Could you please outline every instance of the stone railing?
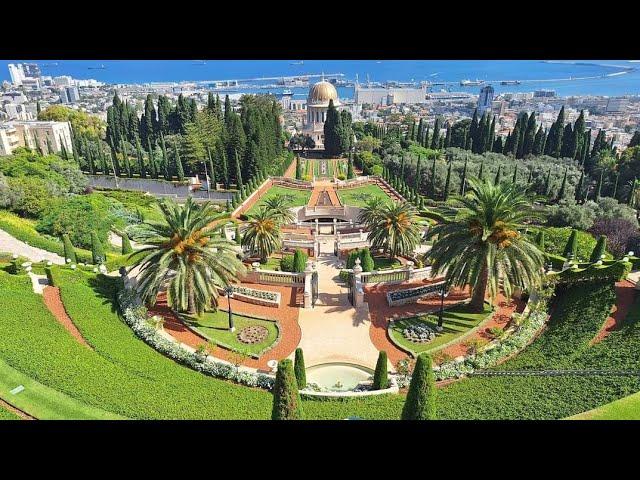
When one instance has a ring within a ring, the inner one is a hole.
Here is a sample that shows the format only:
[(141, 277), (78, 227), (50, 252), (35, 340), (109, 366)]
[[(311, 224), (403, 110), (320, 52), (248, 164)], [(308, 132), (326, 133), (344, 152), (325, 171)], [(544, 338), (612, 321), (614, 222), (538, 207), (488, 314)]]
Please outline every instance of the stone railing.
[(271, 177), (274, 184), (286, 186), (290, 186), (294, 188), (300, 188), (311, 189), (313, 188), (311, 182), (306, 181), (302, 180), (298, 180), (293, 178), (283, 177)]
[(266, 270), (259, 269), (260, 265), (258, 262), (252, 263), (252, 269), (244, 276), (243, 280), (247, 282), (268, 285), (276, 285), (294, 287), (303, 287), (304, 296), (304, 308), (312, 308), (312, 277), (315, 271), (315, 263), (311, 260), (307, 260), (305, 271), (300, 273), (296, 273)]
[(305, 206), (304, 212), (306, 217), (311, 216), (325, 216), (329, 217), (340, 216), (346, 216), (346, 210), (345, 206), (335, 207), (337, 206), (311, 206), (313, 207)]
[(436, 296), (440, 295), (445, 284), (445, 282), (443, 281), (424, 286), (390, 292), (386, 294), (389, 306), (398, 306), (410, 303), (414, 303), (423, 298), (431, 296)]
[[(232, 286), (233, 290), (233, 296), (232, 298), (249, 303), (266, 306), (276, 307), (280, 306), (281, 296), (280, 292), (274, 292), (239, 286)], [(222, 288), (217, 290), (222, 294)]]
[(418, 269), (413, 268), (411, 262), (408, 266), (403, 268), (390, 270), (366, 272), (362, 273), (362, 284), (379, 283), (396, 284), (411, 280), (428, 278), (431, 273), (431, 267), (426, 267)]
[(336, 188), (340, 189), (341, 188), (352, 188), (361, 186), (373, 183), (375, 183), (377, 177), (373, 176), (362, 176), (354, 179), (346, 180), (340, 181), (342, 180), (336, 180)]

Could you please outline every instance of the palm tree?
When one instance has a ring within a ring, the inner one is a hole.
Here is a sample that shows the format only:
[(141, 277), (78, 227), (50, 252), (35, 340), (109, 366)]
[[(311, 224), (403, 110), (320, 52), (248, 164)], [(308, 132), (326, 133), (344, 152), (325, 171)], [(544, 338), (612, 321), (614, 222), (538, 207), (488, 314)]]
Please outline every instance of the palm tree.
[(358, 217), (358, 221), (363, 224), (368, 225), (373, 225), (380, 216), (382, 208), (385, 204), (384, 200), (380, 197), (373, 197), (367, 194), (358, 194), (363, 196), (358, 198), (365, 200), (365, 205), (362, 209)]
[(272, 212), (274, 216), (280, 224), (284, 224), (294, 222), (295, 218), (289, 207), (289, 204), (291, 200), (291, 196), (289, 195), (278, 194), (264, 201), (264, 207), (268, 210)]
[(233, 242), (228, 241), (221, 233), (222, 224), (216, 225), (217, 221), (225, 216), (216, 213), (214, 206), (209, 203), (198, 205), (189, 197), (183, 206), (167, 199), (159, 204), (164, 217), (164, 222), (145, 222), (136, 233), (136, 241), (149, 245), (134, 254), (142, 256), (135, 265), (140, 267), (137, 290), (144, 302), (149, 305), (155, 304), (158, 293), (168, 279), (167, 304), (176, 311), (202, 314), (207, 307), (217, 306), (217, 287), (221, 288), (237, 281), (238, 277), (244, 273), (245, 268), (238, 256), (238, 246)]
[(379, 206), (372, 200), (361, 214), (360, 219), (365, 225), (369, 231), (369, 238), (373, 248), (383, 248), (394, 258), (398, 256), (411, 254), (420, 243), (420, 232), (421, 224), (415, 208), (407, 202), (384, 202)]
[(257, 213), (248, 215), (248, 221), (242, 239), (242, 245), (247, 247), (252, 253), (256, 253), (260, 258), (261, 263), (266, 263), (268, 258), (274, 251), (280, 247), (281, 241), (280, 223), (278, 213), (268, 209), (263, 205), (258, 209)]
[(444, 222), (437, 225), (429, 231), (427, 238), (438, 237), (427, 257), (431, 260), (433, 276), (446, 272), (446, 280), (451, 285), (460, 286), (471, 285), (473, 290), (470, 307), (476, 312), (482, 311), (488, 286), (491, 298), (495, 298), (500, 287), (509, 298), (514, 286), (528, 289), (539, 284), (543, 276), (544, 255), (521, 231), (525, 228), (524, 223), (538, 218), (532, 207), (532, 199), (527, 197), (525, 187), (507, 183), (497, 185), (474, 178), (468, 180), (469, 190), (466, 195), (453, 197), (452, 206), (446, 213)]

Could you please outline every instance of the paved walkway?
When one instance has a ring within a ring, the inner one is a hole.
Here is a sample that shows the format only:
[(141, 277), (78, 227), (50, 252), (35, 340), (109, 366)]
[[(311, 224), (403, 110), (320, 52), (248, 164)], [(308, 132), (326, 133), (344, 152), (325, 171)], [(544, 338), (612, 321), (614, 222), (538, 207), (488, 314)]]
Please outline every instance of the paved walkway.
[(63, 257), (45, 250), (31, 246), (24, 242), (20, 241), (3, 230), (0, 229), (0, 252), (6, 252), (28, 258), (31, 262), (50, 261), (53, 263), (61, 265), (65, 263)]
[(310, 366), (322, 363), (335, 362), (354, 363), (375, 369), (378, 351), (369, 338), (370, 318), (367, 303), (356, 310), (349, 304), (347, 286), (339, 282), (339, 261), (332, 253), (332, 245), (323, 243), (317, 264), (319, 287), (319, 297), (314, 309), (300, 309), (299, 322), (302, 333), (300, 345), (304, 352), (306, 366)]

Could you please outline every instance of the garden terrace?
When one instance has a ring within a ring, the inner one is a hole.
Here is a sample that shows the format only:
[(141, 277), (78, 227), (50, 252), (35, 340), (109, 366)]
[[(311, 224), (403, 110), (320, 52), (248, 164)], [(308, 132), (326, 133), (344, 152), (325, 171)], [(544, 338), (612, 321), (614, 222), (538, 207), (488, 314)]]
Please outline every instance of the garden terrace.
[[(181, 320), (188, 326), (193, 329), (207, 340), (220, 347), (233, 351), (239, 351), (258, 359), (263, 353), (270, 349), (279, 338), (279, 329), (276, 321), (245, 316), (234, 313), (233, 317), (236, 331), (231, 333), (228, 329), (228, 311), (219, 310), (210, 312), (206, 312), (199, 316), (185, 315), (180, 315)], [(258, 326), (266, 329), (266, 336), (259, 342), (248, 344), (241, 341), (239, 337), (244, 328)]]
[(265, 201), (276, 196), (281, 195), (288, 196), (289, 198), (288, 206), (290, 207), (303, 206), (307, 204), (311, 195), (311, 190), (307, 189), (295, 188), (279, 185), (272, 185), (270, 188), (266, 189), (264, 194), (254, 203), (246, 208), (245, 212), (250, 215), (254, 213), (263, 205)]
[(350, 188), (339, 188), (337, 194), (342, 204), (357, 207), (364, 207), (369, 199), (374, 198), (380, 198), (386, 202), (390, 201), (393, 197), (386, 192), (378, 185), (373, 183), (367, 185)]
[[(389, 336), (396, 345), (414, 355), (424, 352), (432, 353), (450, 345), (453, 341), (458, 341), (472, 333), (490, 317), (493, 311), (491, 305), (485, 303), (485, 308), (481, 313), (470, 312), (468, 305), (458, 305), (445, 309), (443, 313), (443, 329), (440, 333), (435, 330), (438, 324), (438, 312), (396, 319), (389, 323)], [(436, 333), (435, 338), (429, 342), (423, 343), (412, 342), (403, 335), (404, 329), (425, 325)]]

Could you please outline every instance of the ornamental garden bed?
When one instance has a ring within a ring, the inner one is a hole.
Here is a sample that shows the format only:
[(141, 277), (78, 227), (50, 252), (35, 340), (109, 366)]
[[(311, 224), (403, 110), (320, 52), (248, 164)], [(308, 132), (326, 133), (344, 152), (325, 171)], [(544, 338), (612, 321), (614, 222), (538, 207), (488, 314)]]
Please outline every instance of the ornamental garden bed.
[[(206, 312), (198, 317), (186, 315), (179, 315), (185, 324), (210, 341), (223, 348), (230, 350), (240, 351), (246, 353), (255, 358), (259, 357), (266, 351), (272, 348), (276, 343), (279, 337), (279, 329), (277, 323), (273, 321), (249, 317), (243, 315), (233, 314), (234, 325), (236, 329), (234, 333), (228, 330), (228, 312), (220, 310), (213, 312)], [(268, 332), (264, 340), (255, 343), (249, 344), (243, 342), (237, 337), (243, 329), (251, 326), (261, 326), (267, 329)]]
[(428, 285), (401, 290), (397, 290), (386, 293), (388, 305), (391, 306), (398, 306), (416, 302), (421, 299), (430, 296), (436, 296), (441, 294), (441, 290), (444, 282), (439, 282)]
[[(489, 304), (485, 302), (485, 309), (479, 313), (471, 313), (467, 304), (454, 306), (443, 311), (443, 332), (437, 332), (436, 328), (438, 321), (438, 312), (392, 320), (388, 326), (388, 334), (393, 343), (403, 350), (415, 356), (423, 352), (435, 352), (472, 333), (482, 324), (491, 317), (494, 310)], [(413, 341), (405, 336), (405, 329), (418, 328), (425, 326), (435, 332), (435, 339), (425, 342), (419, 342)]]
[(233, 286), (233, 298), (249, 303), (272, 307), (276, 307), (280, 306), (281, 296), (280, 292), (275, 292), (240, 286)]

